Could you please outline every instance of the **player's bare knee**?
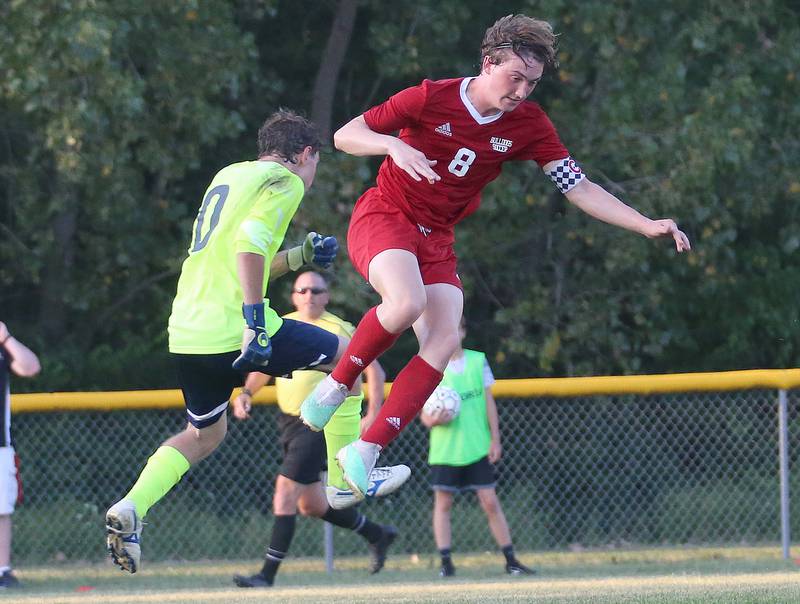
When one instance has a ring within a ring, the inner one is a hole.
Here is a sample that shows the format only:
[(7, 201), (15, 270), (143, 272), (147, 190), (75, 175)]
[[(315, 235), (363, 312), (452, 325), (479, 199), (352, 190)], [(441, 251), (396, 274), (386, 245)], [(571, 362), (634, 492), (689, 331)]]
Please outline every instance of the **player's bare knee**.
[(446, 356), (449, 359), (455, 351), (459, 348), (461, 341), (457, 331), (448, 331), (444, 333), (436, 332), (435, 337), (437, 345)]
[(427, 302), (427, 298), (423, 293), (420, 295), (410, 295), (383, 301), (388, 318), (392, 325), (383, 325), (391, 331), (396, 331), (397, 328), (404, 329), (409, 327), (421, 316), (425, 309)]
[(282, 474), (278, 474), (275, 484), (275, 491), (273, 499), (273, 504), (275, 513), (286, 514), (294, 514), (298, 512), (304, 515), (308, 515), (303, 511), (304, 507), (308, 508), (309, 490), (309, 485), (300, 483)]
[(478, 497), (481, 507), (488, 516), (496, 516), (501, 511), (501, 507), (498, 498), (493, 490), (478, 490)]
[(500, 507), (498, 502), (494, 501), (495, 502), (485, 502), (481, 504), (483, 509), (487, 516), (493, 517), (498, 515), (500, 511)]
[(342, 336), (338, 336), (339, 342), (337, 349), (336, 354), (333, 361), (329, 366), (324, 366), (320, 365), (318, 369), (327, 371), (328, 372), (332, 371), (332, 370), (335, 365), (344, 354), (350, 341), (350, 339)]
[(215, 450), (225, 438), (227, 431), (227, 423), (223, 421), (219, 420), (212, 425), (202, 428), (198, 428), (190, 424), (188, 429), (198, 447), (206, 454)]
[(323, 517), (329, 508), (328, 502), (321, 489), (319, 483), (314, 484), (298, 486), (297, 492), (298, 496), (297, 503), (297, 508), (300, 514), (307, 517)]
[(448, 513), (451, 511), (453, 503), (453, 497), (451, 493), (445, 491), (437, 490), (435, 492), (434, 507), (437, 512)]
[(308, 501), (301, 499), (298, 503), (298, 510), (302, 516), (318, 518), (324, 516), (328, 508), (327, 502), (323, 507), (319, 502), (313, 501)]
[(435, 510), (436, 512), (449, 514), (452, 509), (452, 500), (449, 500), (445, 502), (437, 502), (435, 506)]
[(453, 334), (445, 331), (436, 330), (425, 333), (424, 337), (420, 338), (420, 345), (419, 354), (432, 365), (444, 367), (453, 354), (457, 349), (460, 343), (457, 333)]

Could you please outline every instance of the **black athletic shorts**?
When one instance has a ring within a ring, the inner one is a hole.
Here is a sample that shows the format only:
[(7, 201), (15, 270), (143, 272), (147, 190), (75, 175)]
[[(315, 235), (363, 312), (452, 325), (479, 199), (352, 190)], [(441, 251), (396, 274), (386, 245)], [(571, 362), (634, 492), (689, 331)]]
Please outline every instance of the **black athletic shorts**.
[[(171, 354), (175, 361), (179, 386), (183, 392), (189, 422), (201, 429), (216, 422), (227, 409), (230, 397), (234, 388), (243, 384), (244, 375), (232, 369), (232, 364), (241, 352), (235, 351), (217, 354)], [(310, 324), (285, 318), (282, 325), (272, 338), (272, 357), (263, 372), (276, 377), (287, 376), (294, 370), (311, 368), (333, 363), (339, 343), (338, 337), (330, 332)]]
[(311, 484), (320, 480), (320, 472), (327, 460), (326, 444), (323, 432), (315, 432), (306, 426), (299, 417), (280, 412), (277, 421), (280, 432), (280, 442), (282, 446), (283, 458), (279, 473), (287, 478), (304, 485)]
[(496, 474), (494, 466), (488, 461), (488, 457), (484, 457), (474, 463), (464, 466), (438, 465), (431, 465), (431, 485), (434, 490), (440, 490), (454, 492), (492, 488), (496, 487)]

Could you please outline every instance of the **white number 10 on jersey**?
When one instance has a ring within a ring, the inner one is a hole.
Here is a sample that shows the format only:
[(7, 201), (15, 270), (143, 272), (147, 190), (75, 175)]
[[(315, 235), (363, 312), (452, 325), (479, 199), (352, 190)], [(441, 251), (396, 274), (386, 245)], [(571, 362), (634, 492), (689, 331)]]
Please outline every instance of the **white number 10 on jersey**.
[(471, 165), (476, 158), (476, 153), (470, 149), (461, 147), (456, 153), (453, 159), (448, 166), (448, 171), (458, 177), (462, 177), (466, 175)]

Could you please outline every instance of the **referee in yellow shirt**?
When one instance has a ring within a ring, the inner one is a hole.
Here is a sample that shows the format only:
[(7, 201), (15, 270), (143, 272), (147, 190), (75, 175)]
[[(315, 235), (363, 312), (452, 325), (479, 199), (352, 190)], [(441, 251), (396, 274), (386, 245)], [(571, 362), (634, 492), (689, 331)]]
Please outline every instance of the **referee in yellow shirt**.
[[(294, 532), (297, 513), (320, 518), (342, 528), (356, 531), (367, 540), (371, 556), (371, 573), (377, 573), (383, 568), (388, 548), (398, 534), (395, 527), (375, 524), (351, 507), (358, 501), (347, 488), (335, 459), (335, 452), (359, 437), (362, 423), (367, 426), (375, 416), (382, 402), (385, 374), (376, 360), (365, 369), (369, 394), (369, 408), (362, 421), (361, 414), (363, 395), (349, 396), (322, 432), (311, 431), (299, 418), (300, 405), (307, 395), (326, 374), (314, 370), (293, 371), (291, 379), (277, 378), (278, 421), (283, 458), (276, 481), (273, 503), (274, 523), (265, 561), (260, 572), (250, 576), (234, 575), (234, 582), (241, 587), (267, 587), (272, 585), (280, 564), (288, 552)], [(283, 317), (312, 324), (344, 338), (349, 338), (354, 329), (352, 325), (326, 310), (329, 299), (328, 283), (321, 274), (310, 271), (298, 275), (292, 291), (292, 302), (297, 310)], [(371, 496), (382, 496), (395, 490), (410, 476), (410, 468), (401, 465), (375, 469), (370, 477)], [(262, 373), (251, 373), (247, 378), (243, 391), (233, 402), (233, 415), (239, 419), (248, 419), (251, 409), (252, 396), (269, 381), (270, 377)], [(320, 472), (327, 456), (328, 463), (328, 493), (321, 487)]]

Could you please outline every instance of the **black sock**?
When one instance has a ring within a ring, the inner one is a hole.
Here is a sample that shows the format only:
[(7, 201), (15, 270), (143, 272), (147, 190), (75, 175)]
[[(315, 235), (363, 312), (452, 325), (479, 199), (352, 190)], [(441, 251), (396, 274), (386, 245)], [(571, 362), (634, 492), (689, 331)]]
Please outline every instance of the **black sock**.
[(506, 559), (506, 562), (509, 563), (516, 561), (513, 545), (511, 544), (501, 548), (501, 550)]
[(296, 515), (275, 515), (270, 542), (266, 555), (266, 558), (260, 574), (271, 583), (273, 581), (279, 566), (285, 557), (289, 548), (295, 531)]
[(329, 507), (327, 511), (321, 518), (330, 523), (343, 528), (354, 531), (366, 538), (369, 543), (375, 543), (381, 538), (383, 531), (381, 526), (369, 520), (354, 508), (350, 508), (338, 510)]
[(451, 548), (444, 548), (439, 550), (439, 552), (441, 557), (441, 561), (442, 565), (448, 565), (452, 564), (451, 555)]

